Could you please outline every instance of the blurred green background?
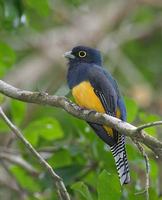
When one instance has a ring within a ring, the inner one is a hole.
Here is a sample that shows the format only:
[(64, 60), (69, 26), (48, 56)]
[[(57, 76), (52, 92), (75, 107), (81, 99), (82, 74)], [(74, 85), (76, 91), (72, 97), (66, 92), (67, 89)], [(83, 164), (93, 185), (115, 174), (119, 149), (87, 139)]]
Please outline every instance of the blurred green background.
[[(149, 122), (161, 119), (162, 111), (162, 6), (162, 0), (102, 0), (98, 1), (82, 0), (0, 0), (0, 78), (17, 87), (34, 91), (42, 91), (50, 94), (63, 95), (71, 99), (71, 95), (66, 84), (66, 60), (61, 56), (64, 52), (70, 50), (74, 46), (81, 44), (101, 49), (104, 61), (104, 66), (111, 72), (118, 82), (126, 103), (129, 122), (137, 126)], [(84, 121), (75, 118), (59, 108), (55, 108), (23, 103), (1, 96), (0, 101), (5, 111), (12, 121), (21, 129), (25, 136), (63, 179), (70, 194), (72, 200), (145, 200), (145, 161), (131, 140), (127, 140), (127, 149), (131, 175), (131, 183), (121, 189), (119, 182), (113, 158), (107, 146), (98, 138)], [(0, 199), (7, 200), (58, 200), (56, 189), (52, 180), (31, 154), (11, 132), (1, 120), (0, 125)], [(162, 193), (162, 160), (154, 155), (150, 150), (146, 149), (150, 162), (150, 200), (160, 200)], [(147, 133), (160, 139), (162, 132), (160, 128), (149, 128)]]

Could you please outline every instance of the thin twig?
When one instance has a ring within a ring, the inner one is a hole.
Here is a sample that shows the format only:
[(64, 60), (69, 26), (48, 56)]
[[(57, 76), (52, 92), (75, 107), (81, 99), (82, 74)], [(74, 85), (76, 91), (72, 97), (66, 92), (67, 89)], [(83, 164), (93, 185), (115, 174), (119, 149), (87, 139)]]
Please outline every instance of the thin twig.
[(147, 128), (155, 126), (162, 125), (162, 121), (158, 121), (154, 122), (151, 122), (137, 127), (136, 131), (139, 132), (144, 129)]
[[(162, 156), (156, 156), (155, 154), (154, 159), (156, 160), (158, 169), (158, 176), (157, 174), (158, 178), (158, 194), (159, 198), (162, 197), (162, 169), (161, 171), (162, 167)], [(157, 136), (159, 140), (162, 140), (162, 133), (161, 135), (162, 132), (162, 128), (160, 127), (158, 127), (157, 130)]]
[(8, 126), (13, 132), (23, 143), (26, 147), (26, 148), (30, 150), (35, 158), (39, 161), (42, 166), (46, 169), (53, 179), (55, 184), (56, 184), (57, 189), (59, 192), (61, 197), (60, 200), (70, 200), (70, 198), (65, 186), (61, 178), (56, 174), (52, 168), (40, 155), (33, 147), (24, 137), (22, 133), (20, 131), (8, 118), (3, 111), (1, 107), (0, 108), (0, 115), (1, 117)]
[(0, 152), (0, 159), (3, 159), (10, 162), (18, 165), (25, 169), (27, 172), (33, 175), (38, 175), (38, 171), (32, 166), (27, 162), (19, 155), (13, 155), (10, 153)]
[(134, 140), (133, 141), (136, 145), (144, 158), (146, 167), (146, 175), (145, 186), (145, 190), (144, 191), (146, 195), (146, 200), (149, 200), (149, 189), (150, 185), (149, 178), (150, 170), (149, 159), (143, 147), (138, 141)]

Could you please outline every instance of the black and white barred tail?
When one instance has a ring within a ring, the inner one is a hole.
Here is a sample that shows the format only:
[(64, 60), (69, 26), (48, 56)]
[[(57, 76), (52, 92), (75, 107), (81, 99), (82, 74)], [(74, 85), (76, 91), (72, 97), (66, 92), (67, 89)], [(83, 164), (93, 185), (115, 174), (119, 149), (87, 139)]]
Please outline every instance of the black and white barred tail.
[(129, 169), (127, 158), (125, 147), (125, 136), (123, 135), (119, 135), (119, 137), (118, 142), (114, 145), (110, 147), (111, 149), (111, 151), (114, 157), (118, 173), (120, 180), (121, 185), (126, 184), (130, 182), (130, 178)]

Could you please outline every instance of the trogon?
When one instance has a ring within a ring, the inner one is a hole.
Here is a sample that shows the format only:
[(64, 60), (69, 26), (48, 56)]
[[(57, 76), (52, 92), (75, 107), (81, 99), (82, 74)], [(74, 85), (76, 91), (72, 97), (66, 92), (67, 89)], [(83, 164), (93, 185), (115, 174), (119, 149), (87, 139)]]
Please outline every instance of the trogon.
[[(117, 83), (110, 73), (103, 68), (102, 58), (100, 52), (96, 49), (84, 46), (78, 46), (67, 52), (63, 55), (68, 59), (68, 68), (67, 79), (68, 85), (76, 102), (80, 107), (97, 111), (98, 112), (105, 113), (114, 117), (120, 118), (121, 120), (126, 121), (126, 111), (124, 102), (119, 91)], [(112, 153), (114, 157), (116, 165), (120, 180), (121, 185), (126, 184), (130, 181), (130, 177), (128, 164), (126, 152), (125, 147), (125, 136), (122, 134), (118, 134), (118, 132), (114, 129), (105, 125), (101, 125), (96, 123), (86, 122), (91, 126), (94, 131), (105, 143), (109, 145)]]

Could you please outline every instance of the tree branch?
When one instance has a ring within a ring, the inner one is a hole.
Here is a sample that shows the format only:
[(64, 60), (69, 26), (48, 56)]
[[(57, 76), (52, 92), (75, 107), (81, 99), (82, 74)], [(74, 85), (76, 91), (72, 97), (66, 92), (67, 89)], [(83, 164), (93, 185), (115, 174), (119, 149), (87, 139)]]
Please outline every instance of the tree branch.
[(69, 195), (61, 178), (56, 174), (52, 168), (40, 155), (33, 147), (24, 137), (22, 133), (18, 129), (8, 118), (3, 111), (1, 107), (0, 108), (0, 115), (1, 117), (8, 126), (13, 132), (22, 142), (32, 153), (35, 157), (48, 172), (52, 177), (56, 185), (58, 192), (59, 192), (60, 200), (70, 200), (70, 199)]
[[(0, 81), (0, 92), (5, 95), (12, 98), (25, 102), (38, 104), (42, 105), (46, 105), (50, 106), (63, 108), (66, 111), (76, 117), (88, 121), (96, 123), (101, 124), (107, 125), (115, 129), (120, 133), (125, 134), (125, 135), (135, 139), (139, 142), (143, 143), (144, 144), (157, 154), (157, 155), (162, 156), (162, 142), (156, 139), (156, 138), (149, 135), (144, 131), (139, 129), (136, 127), (128, 123), (114, 117), (110, 116), (106, 114), (100, 113), (90, 110), (86, 110), (82, 109), (78, 106), (64, 97), (60, 96), (53, 96), (46, 94), (48, 93), (35, 92), (27, 91), (16, 88), (8, 84), (1, 80)], [(156, 123), (153, 125), (157, 125)]]
[(142, 125), (137, 128), (137, 131), (140, 131), (146, 128), (152, 127), (155, 126), (162, 125), (162, 121), (155, 121), (157, 122), (153, 122)]

